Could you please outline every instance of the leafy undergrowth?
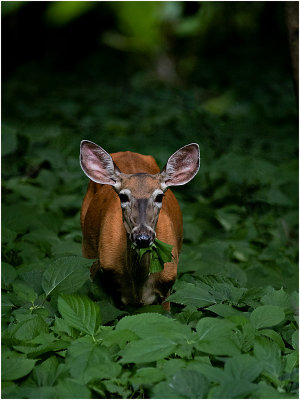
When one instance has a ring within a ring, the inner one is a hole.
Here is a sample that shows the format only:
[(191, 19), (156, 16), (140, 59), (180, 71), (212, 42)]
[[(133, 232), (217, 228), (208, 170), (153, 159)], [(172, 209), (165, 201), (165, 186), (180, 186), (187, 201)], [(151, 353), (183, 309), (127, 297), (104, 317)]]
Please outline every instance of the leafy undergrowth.
[[(173, 89), (142, 83), (138, 76), (123, 90), (101, 83), (75, 85), (65, 77), (58, 82), (26, 72), (26, 78), (5, 82), (4, 124), (3, 128), (2, 283), (2, 398), (297, 398), (298, 375), (297, 291), (297, 195), (298, 171), (296, 143), (297, 129), (291, 88), (285, 88), (286, 96), (282, 96), (282, 84), (263, 91), (258, 85), (247, 93), (248, 98), (239, 98), (223, 105), (219, 98), (209, 99), (210, 93), (185, 89)], [(91, 139), (111, 152), (128, 149), (155, 156), (161, 166), (178, 147), (191, 142), (199, 142), (201, 150), (201, 169), (194, 181), (176, 192), (183, 214), (185, 232), (177, 279), (170, 297), (172, 313), (167, 313), (159, 306), (118, 310), (88, 276), (92, 261), (81, 258), (81, 238), (79, 211), (87, 182), (79, 167), (78, 156), (80, 139)], [(210, 104), (218, 102), (218, 113), (211, 109)]]

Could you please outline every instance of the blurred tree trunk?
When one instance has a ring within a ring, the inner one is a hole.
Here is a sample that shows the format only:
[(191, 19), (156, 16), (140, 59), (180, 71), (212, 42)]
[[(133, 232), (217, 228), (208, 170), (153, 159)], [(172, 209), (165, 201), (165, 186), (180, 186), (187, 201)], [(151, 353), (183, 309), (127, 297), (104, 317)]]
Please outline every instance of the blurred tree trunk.
[(286, 23), (288, 32), (288, 36), (290, 49), (291, 60), (293, 72), (293, 75), (296, 91), (297, 96), (299, 96), (299, 47), (299, 5), (298, 1), (287, 1), (286, 4)]

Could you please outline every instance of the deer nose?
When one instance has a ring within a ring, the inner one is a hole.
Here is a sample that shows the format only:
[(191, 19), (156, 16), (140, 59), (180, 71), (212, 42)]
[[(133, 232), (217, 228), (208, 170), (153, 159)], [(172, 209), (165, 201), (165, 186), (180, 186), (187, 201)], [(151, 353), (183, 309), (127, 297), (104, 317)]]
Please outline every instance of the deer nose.
[(134, 242), (138, 248), (144, 248), (149, 247), (151, 241), (151, 237), (149, 235), (145, 234), (137, 234), (133, 239)]

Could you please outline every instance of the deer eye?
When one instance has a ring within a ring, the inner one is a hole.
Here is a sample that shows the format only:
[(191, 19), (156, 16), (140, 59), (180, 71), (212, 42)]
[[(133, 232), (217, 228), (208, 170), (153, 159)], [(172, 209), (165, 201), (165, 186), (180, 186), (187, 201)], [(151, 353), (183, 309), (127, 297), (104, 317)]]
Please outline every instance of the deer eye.
[(121, 203), (125, 203), (129, 202), (129, 198), (127, 194), (122, 193), (119, 195)]
[(162, 194), (158, 194), (155, 198), (155, 202), (158, 203), (162, 203), (163, 197), (164, 195)]

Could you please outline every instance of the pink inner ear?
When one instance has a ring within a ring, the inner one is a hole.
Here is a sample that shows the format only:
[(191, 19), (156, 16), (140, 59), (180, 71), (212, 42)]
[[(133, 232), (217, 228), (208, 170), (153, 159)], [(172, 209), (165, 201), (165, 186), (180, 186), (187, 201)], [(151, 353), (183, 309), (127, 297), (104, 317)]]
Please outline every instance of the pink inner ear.
[(167, 186), (178, 185), (182, 185), (186, 183), (192, 179), (198, 171), (199, 167), (199, 153), (198, 146), (194, 144), (183, 147), (176, 152), (169, 158), (166, 168), (166, 178), (165, 182)]
[(89, 178), (97, 183), (115, 185), (114, 174), (114, 167), (113, 162), (109, 154), (99, 147), (91, 143), (84, 143), (81, 147), (81, 165), (83, 170)]

